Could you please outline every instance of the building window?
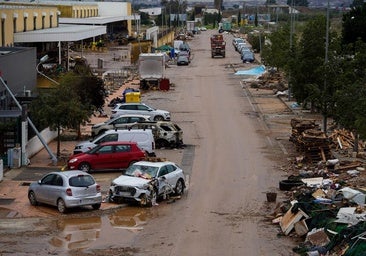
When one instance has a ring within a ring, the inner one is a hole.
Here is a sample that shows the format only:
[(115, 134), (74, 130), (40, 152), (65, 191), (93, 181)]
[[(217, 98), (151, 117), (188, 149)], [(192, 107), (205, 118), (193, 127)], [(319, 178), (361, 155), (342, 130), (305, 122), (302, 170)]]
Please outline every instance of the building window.
[(42, 29), (46, 28), (45, 27), (45, 16), (42, 16)]
[(54, 27), (53, 26), (52, 21), (53, 15), (50, 15), (50, 28)]
[(36, 30), (37, 27), (36, 26), (37, 17), (35, 15), (33, 18), (33, 30)]
[(17, 31), (17, 30), (16, 24), (17, 18), (14, 17), (13, 20), (13, 32), (16, 33)]
[(24, 17), (24, 22), (23, 20), (24, 25), (23, 23), (24, 27), (23, 32), (26, 32), (27, 30), (27, 17)]
[(1, 45), (4, 46), (5, 46), (5, 20), (3, 17), (1, 20)]

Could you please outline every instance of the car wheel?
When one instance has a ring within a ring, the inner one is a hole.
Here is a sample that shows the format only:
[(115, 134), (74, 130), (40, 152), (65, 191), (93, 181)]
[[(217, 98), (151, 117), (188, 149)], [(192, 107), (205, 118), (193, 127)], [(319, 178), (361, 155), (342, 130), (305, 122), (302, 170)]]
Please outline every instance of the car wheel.
[(154, 119), (154, 121), (164, 121), (164, 118), (161, 116), (155, 116)]
[(149, 197), (147, 194), (143, 194), (141, 197), (140, 205), (143, 207), (152, 207), (156, 202), (157, 198), (157, 194), (155, 188), (152, 192), (152, 193)]
[(101, 203), (97, 203), (99, 204), (93, 204), (92, 207), (95, 211), (96, 210), (100, 209), (101, 205)]
[(179, 179), (177, 182), (175, 189), (175, 194), (178, 195), (182, 195), (184, 193), (184, 189), (185, 187), (184, 183), (182, 179)]
[(67, 210), (65, 203), (63, 199), (58, 199), (57, 204), (58, 211), (61, 213), (65, 213)]
[(31, 205), (36, 206), (38, 205), (38, 203), (36, 199), (35, 193), (32, 191), (31, 190), (28, 194), (28, 198)]
[(89, 172), (90, 172), (90, 168), (91, 170), (90, 164), (86, 163), (87, 162), (83, 162), (79, 165), (78, 169), (82, 171)]
[(156, 142), (156, 148), (165, 148), (169, 146), (169, 142), (163, 139), (158, 139)]

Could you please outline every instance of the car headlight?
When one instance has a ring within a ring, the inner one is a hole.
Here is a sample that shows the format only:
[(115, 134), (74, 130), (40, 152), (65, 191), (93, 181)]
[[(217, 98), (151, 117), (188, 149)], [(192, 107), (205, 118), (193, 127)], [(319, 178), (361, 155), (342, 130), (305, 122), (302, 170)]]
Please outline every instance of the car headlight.
[(115, 185), (117, 184), (112, 181), (110, 185), (110, 186), (114, 186), (112, 187), (117, 186)]
[(81, 146), (75, 146), (75, 151), (77, 149), (81, 149)]
[(69, 160), (69, 163), (74, 163), (79, 160), (77, 158), (73, 158)]

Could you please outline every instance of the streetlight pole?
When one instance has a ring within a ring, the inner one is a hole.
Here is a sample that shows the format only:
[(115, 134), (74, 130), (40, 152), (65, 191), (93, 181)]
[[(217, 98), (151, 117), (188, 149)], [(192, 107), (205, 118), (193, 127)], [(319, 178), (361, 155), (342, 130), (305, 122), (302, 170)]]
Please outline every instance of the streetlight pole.
[(49, 77), (40, 71), (39, 70), (39, 66), (45, 62), (49, 59), (48, 55), (46, 55), (41, 58), (39, 63), (37, 64), (36, 69), (37, 73), (43, 76), (44, 77), (57, 85), (61, 84), (60, 83)]
[[(329, 9), (330, 7), (329, 0), (327, 2), (326, 22), (326, 32), (325, 51), (325, 55), (324, 64), (327, 69), (326, 65), (328, 64), (328, 57), (329, 39)], [(328, 103), (327, 97), (325, 97), (325, 103), (323, 117), (323, 130), (325, 134), (327, 131), (327, 127)], [(327, 73), (325, 74), (324, 83), (324, 93), (327, 93)]]

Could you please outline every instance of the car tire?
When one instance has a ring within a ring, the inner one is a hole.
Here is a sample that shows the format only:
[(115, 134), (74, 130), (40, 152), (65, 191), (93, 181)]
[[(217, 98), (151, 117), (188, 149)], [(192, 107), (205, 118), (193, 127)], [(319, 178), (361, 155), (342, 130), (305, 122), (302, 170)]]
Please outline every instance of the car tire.
[(159, 139), (157, 140), (156, 141), (156, 148), (160, 149), (161, 148), (167, 148), (169, 146), (169, 142), (163, 139)]
[(33, 206), (37, 206), (38, 204), (35, 194), (33, 191), (30, 191), (28, 194), (28, 198), (31, 205)]
[(289, 180), (283, 180), (279, 182), (279, 189), (282, 191), (289, 191), (294, 187), (300, 186), (305, 184), (301, 181), (297, 180), (293, 180), (287, 179)]
[(101, 205), (101, 203), (97, 203), (99, 204), (93, 204), (92, 207), (95, 211), (96, 210), (100, 209)]
[(91, 169), (90, 164), (87, 163), (87, 162), (83, 162), (79, 164), (78, 168), (79, 170), (87, 172), (87, 173), (90, 172)]
[(155, 189), (154, 189), (152, 193), (154, 193), (150, 196), (147, 196), (147, 194), (143, 194), (141, 197), (140, 206), (145, 207), (152, 207), (154, 202), (156, 202), (157, 198), (157, 193)]
[(154, 121), (164, 121), (164, 118), (162, 116), (158, 115), (154, 117)]
[(61, 198), (57, 200), (57, 206), (58, 210), (60, 213), (64, 213), (67, 212), (67, 208), (65, 203), (63, 199), (61, 199)]
[(184, 190), (185, 186), (183, 180), (181, 179), (180, 178), (177, 182), (176, 186), (175, 187), (175, 194), (179, 196), (180, 195), (184, 194)]

